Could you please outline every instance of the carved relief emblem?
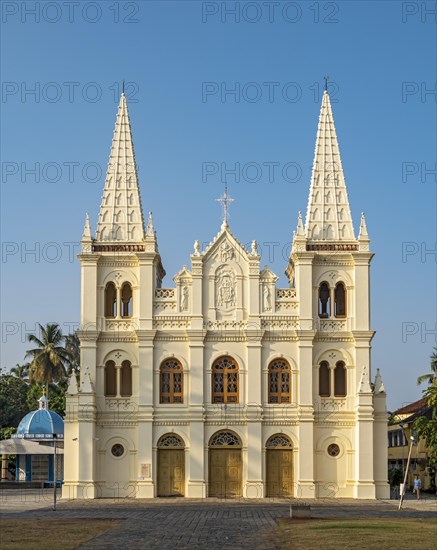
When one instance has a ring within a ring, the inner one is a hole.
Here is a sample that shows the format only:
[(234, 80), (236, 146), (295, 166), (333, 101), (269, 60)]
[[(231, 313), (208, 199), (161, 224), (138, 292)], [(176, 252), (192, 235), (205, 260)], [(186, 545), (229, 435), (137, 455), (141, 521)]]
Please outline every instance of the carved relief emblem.
[(235, 252), (232, 246), (226, 241), (221, 244), (220, 249), (221, 260), (222, 262), (226, 262), (235, 258)]
[(236, 306), (236, 292), (235, 275), (232, 270), (224, 268), (224, 269), (218, 271), (216, 278), (216, 299), (217, 307), (228, 309)]

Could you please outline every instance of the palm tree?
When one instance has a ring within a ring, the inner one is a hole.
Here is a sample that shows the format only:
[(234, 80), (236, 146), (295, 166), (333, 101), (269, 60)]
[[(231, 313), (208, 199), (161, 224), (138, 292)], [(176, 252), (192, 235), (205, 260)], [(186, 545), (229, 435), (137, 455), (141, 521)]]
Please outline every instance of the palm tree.
[(34, 334), (28, 334), (28, 341), (34, 343), (37, 347), (26, 352), (26, 357), (32, 358), (29, 368), (29, 377), (31, 382), (41, 382), (45, 384), (46, 388), (46, 395), (48, 396), (49, 383), (59, 381), (66, 377), (65, 365), (69, 359), (68, 353), (63, 345), (65, 340), (59, 325), (49, 323), (45, 327), (38, 323), (41, 335), (40, 339)]
[(16, 366), (10, 369), (10, 373), (15, 377), (21, 379), (19, 380), (27, 381), (28, 380), (29, 368), (29, 363), (27, 363), (20, 365), (21, 364), (16, 364)]
[(428, 382), (428, 384), (437, 384), (437, 347), (435, 347), (433, 352), (430, 357), (431, 363), (430, 365), (431, 369), (431, 373), (429, 373), (422, 375), (417, 378), (417, 384), (419, 385), (424, 382)]
[(68, 354), (67, 367), (67, 373), (70, 377), (74, 369), (77, 375), (80, 370), (80, 342), (78, 337), (76, 333), (65, 336), (65, 348)]

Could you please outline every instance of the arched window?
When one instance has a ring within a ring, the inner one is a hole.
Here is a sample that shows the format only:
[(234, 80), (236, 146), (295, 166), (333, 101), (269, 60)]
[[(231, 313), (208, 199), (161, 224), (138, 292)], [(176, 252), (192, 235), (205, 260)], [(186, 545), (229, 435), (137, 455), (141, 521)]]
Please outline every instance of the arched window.
[(241, 448), (242, 444), (240, 438), (233, 432), (225, 430), (221, 430), (223, 431), (216, 432), (210, 439), (209, 443), (209, 447), (228, 447)]
[(116, 380), (116, 370), (114, 361), (108, 361), (105, 366), (105, 396), (111, 397), (116, 396), (117, 392), (116, 389), (117, 385)]
[(122, 317), (132, 317), (132, 289), (130, 283), (124, 283), (122, 287), (121, 294), (121, 311)]
[(160, 371), (160, 403), (170, 404), (173, 403), (183, 403), (183, 371), (182, 366), (176, 359), (167, 359), (161, 364)]
[(319, 317), (326, 318), (330, 316), (330, 289), (328, 283), (322, 282), (319, 288)]
[(320, 363), (319, 370), (319, 395), (323, 397), (329, 397), (331, 393), (330, 388), (330, 371), (328, 363), (324, 361)]
[(172, 433), (168, 434), (166, 434), (159, 439), (158, 444), (158, 448), (185, 448), (185, 444), (183, 440), (179, 435)]
[(128, 397), (132, 395), (132, 369), (130, 361), (123, 361), (121, 369), (121, 384), (120, 395), (124, 397)]
[(116, 288), (114, 283), (112, 281), (106, 285), (105, 292), (105, 317), (116, 317), (117, 312), (116, 305)]
[(266, 444), (266, 447), (271, 449), (292, 448), (292, 443), (289, 437), (284, 434), (275, 434), (269, 438)]
[(238, 391), (238, 365), (231, 357), (223, 356), (215, 361), (212, 368), (212, 403), (238, 403), (239, 398)]
[(347, 392), (346, 375), (346, 368), (344, 363), (340, 361), (336, 365), (334, 371), (334, 395), (340, 397), (345, 397)]
[(278, 359), (271, 362), (268, 369), (269, 383), (269, 388), (268, 403), (289, 403), (291, 395), (290, 384), (290, 379), (291, 371), (289, 363), (282, 359)]
[(334, 297), (334, 311), (335, 317), (346, 317), (346, 291), (344, 283), (340, 282), (335, 286)]

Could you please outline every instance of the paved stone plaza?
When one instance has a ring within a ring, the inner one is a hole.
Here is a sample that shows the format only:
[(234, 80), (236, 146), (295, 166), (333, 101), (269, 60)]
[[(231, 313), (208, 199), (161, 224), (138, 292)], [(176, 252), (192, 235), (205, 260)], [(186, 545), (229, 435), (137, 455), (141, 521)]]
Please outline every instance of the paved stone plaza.
[[(122, 520), (118, 527), (101, 535), (81, 546), (86, 549), (109, 548), (139, 548), (242, 549), (261, 549), (274, 548), (275, 544), (271, 537), (271, 531), (278, 519), (288, 517), (290, 504), (302, 501), (274, 499), (253, 500), (185, 499), (178, 498), (146, 500), (107, 499), (83, 501), (73, 500), (59, 500), (56, 513), (51, 511), (53, 499), (53, 490), (3, 490), (1, 501), (2, 518), (41, 519), (54, 518), (117, 518)], [(398, 502), (394, 500), (375, 501), (337, 500), (307, 500), (312, 507), (312, 516), (318, 518), (399, 518), (403, 517), (437, 519), (437, 498), (426, 495), (423, 500), (417, 501), (408, 495), (402, 511), (398, 511)]]

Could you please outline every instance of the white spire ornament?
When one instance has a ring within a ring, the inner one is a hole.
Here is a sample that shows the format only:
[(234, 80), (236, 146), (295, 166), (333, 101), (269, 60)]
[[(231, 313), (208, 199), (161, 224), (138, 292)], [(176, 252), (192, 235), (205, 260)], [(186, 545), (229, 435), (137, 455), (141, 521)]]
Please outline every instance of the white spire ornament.
[(380, 368), (377, 368), (374, 385), (374, 392), (375, 394), (380, 393), (385, 393), (385, 389), (380, 372)]
[(303, 226), (302, 215), (300, 211), (299, 210), (298, 217), (298, 221), (296, 235), (299, 236), (304, 236), (305, 234), (304, 228)]
[(370, 240), (367, 229), (365, 217), (364, 212), (362, 212), (361, 216), (360, 229), (358, 238), (359, 244), (359, 249), (362, 251), (369, 251)]
[(155, 232), (153, 224), (152, 212), (150, 210), (148, 218), (148, 222), (146, 234), (149, 237), (155, 237)]
[(88, 213), (86, 213), (86, 217), (85, 222), (82, 238), (81, 240), (82, 252), (86, 252), (90, 253), (91, 252), (92, 244), (92, 239), (90, 225), (90, 221)]

